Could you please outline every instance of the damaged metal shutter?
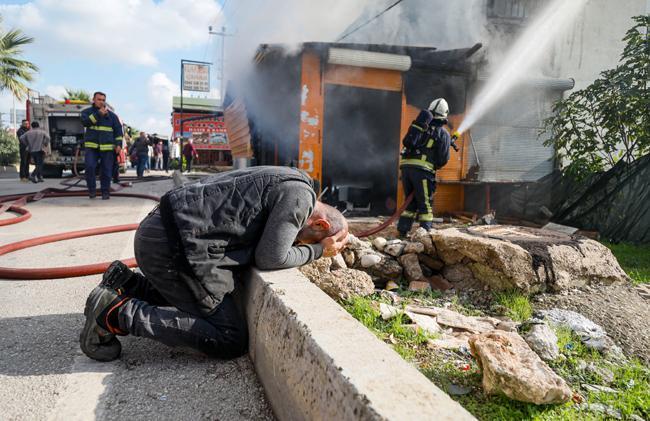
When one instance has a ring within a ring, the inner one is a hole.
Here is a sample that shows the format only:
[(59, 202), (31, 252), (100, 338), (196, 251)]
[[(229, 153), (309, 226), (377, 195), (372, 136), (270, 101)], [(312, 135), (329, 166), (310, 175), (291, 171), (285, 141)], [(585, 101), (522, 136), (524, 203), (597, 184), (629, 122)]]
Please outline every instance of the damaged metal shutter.
[(411, 57), (406, 55), (391, 54), (349, 49), (333, 48), (329, 48), (328, 63), (333, 64), (391, 70), (406, 72), (411, 68)]
[(523, 82), (482, 117), (471, 130), (473, 141), (480, 163), (479, 180), (486, 182), (518, 182), (535, 181), (551, 173), (554, 167), (554, 149), (543, 145), (548, 136), (540, 136), (544, 119), (551, 116), (553, 103), (561, 98), (563, 91), (573, 87), (574, 81), (565, 79), (537, 79)]

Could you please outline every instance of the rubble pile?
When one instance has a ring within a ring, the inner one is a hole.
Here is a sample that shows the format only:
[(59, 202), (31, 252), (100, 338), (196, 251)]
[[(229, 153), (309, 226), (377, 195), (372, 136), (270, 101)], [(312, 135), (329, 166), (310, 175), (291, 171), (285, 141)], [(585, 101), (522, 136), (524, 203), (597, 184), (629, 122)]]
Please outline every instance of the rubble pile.
[(375, 238), (371, 241), (363, 241), (351, 235), (347, 247), (342, 253), (340, 261), (348, 268), (364, 271), (369, 274), (375, 287), (381, 289), (393, 289), (400, 285), (412, 291), (425, 291), (430, 289), (445, 290), (453, 288), (457, 291), (519, 290), (527, 294), (548, 291), (558, 292), (593, 283), (611, 283), (629, 280), (608, 248), (586, 237), (572, 236), (550, 231), (510, 226), (487, 225), (467, 228), (450, 228), (428, 231), (419, 228), (407, 240)]

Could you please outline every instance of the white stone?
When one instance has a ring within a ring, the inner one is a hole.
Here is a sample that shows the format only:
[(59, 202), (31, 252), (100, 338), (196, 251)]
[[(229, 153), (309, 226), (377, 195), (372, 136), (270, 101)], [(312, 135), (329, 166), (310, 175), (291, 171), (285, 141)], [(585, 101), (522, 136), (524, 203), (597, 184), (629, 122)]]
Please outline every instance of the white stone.
[(372, 246), (373, 244), (374, 248), (380, 251), (383, 251), (387, 243), (387, 241), (385, 238), (381, 237), (376, 237), (372, 242)]
[(545, 323), (533, 324), (528, 333), (524, 335), (524, 338), (533, 351), (535, 351), (540, 357), (542, 359), (546, 361), (552, 361), (558, 358), (560, 354), (558, 344), (557, 346), (558, 339), (554, 331)]
[(384, 303), (380, 303), (380, 310), (381, 316), (383, 320), (389, 320), (395, 317), (401, 313), (402, 313), (399, 309), (393, 306)]
[(366, 254), (361, 257), (360, 262), (362, 267), (365, 268), (369, 268), (374, 266), (381, 262), (382, 258), (381, 256), (374, 254)]
[(398, 242), (400, 243), (389, 244), (384, 248), (384, 252), (394, 257), (398, 257), (402, 254), (405, 247), (404, 243)]

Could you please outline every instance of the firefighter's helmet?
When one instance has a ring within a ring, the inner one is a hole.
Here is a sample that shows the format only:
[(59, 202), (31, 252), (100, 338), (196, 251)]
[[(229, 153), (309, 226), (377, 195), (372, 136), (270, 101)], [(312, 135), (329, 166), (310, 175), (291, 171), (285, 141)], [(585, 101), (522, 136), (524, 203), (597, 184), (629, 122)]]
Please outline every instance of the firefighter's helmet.
[(442, 120), (446, 119), (449, 113), (449, 107), (447, 101), (443, 98), (440, 98), (433, 100), (428, 109), (433, 115), (434, 119)]

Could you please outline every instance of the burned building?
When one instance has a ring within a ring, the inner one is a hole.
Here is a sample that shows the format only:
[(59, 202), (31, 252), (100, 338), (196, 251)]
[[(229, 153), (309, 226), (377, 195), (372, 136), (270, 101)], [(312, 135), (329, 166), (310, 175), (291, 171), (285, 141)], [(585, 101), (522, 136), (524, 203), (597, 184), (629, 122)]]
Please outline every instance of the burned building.
[[(231, 87), (226, 97), (225, 116), (234, 159), (252, 159), (255, 165), (294, 165), (308, 172), (316, 182), (326, 201), (351, 210), (362, 210), (370, 214), (391, 214), (403, 199), (399, 179), (399, 158), (402, 137), (419, 110), (427, 107), (432, 99), (442, 96), (448, 100), (452, 113), (449, 120), (452, 129), (460, 123), (475, 72), (471, 58), (482, 48), (480, 44), (464, 49), (439, 51), (434, 48), (359, 44), (305, 43), (291, 53), (282, 45), (261, 45), (257, 51), (253, 75), (246, 79), (245, 86)], [(438, 172), (439, 185), (435, 196), (435, 210), (439, 213), (464, 210), (464, 188), (462, 183), (470, 174), (472, 149), (468, 136), (458, 140), (459, 152), (453, 152), (449, 164)]]

